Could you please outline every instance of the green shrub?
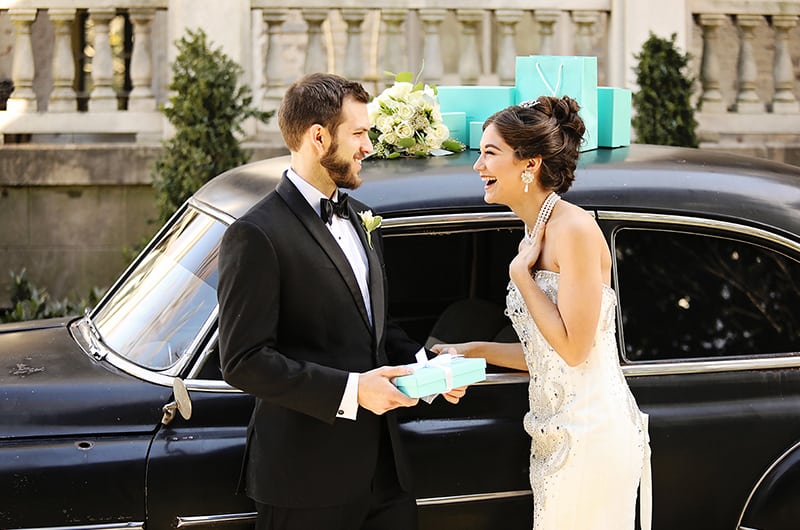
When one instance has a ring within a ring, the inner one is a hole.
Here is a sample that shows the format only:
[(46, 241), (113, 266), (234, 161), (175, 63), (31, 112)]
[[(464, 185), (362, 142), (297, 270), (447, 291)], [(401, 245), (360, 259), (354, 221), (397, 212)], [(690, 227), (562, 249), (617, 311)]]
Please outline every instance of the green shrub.
[(639, 89), (632, 97), (636, 113), (632, 120), (632, 124), (636, 131), (636, 142), (643, 143), (665, 145), (697, 147), (696, 129), (697, 125), (690, 99), (693, 90), (692, 86), (693, 80), (684, 76), (689, 60), (688, 54), (680, 54), (675, 47), (675, 34), (668, 40), (657, 37), (651, 31), (649, 39), (643, 44), (641, 53), (634, 56), (639, 62), (634, 69)]
[(76, 302), (73, 302), (66, 298), (59, 300), (51, 300), (50, 296), (46, 289), (35, 286), (28, 278), (26, 269), (23, 268), (19, 273), (11, 271), (12, 284), (10, 288), (11, 307), (6, 309), (0, 308), (0, 322), (16, 322), (49, 318), (81, 315), (87, 307), (94, 306), (102, 295), (102, 291), (96, 287), (92, 289), (87, 297)]
[(239, 86), (239, 78), (243, 72), (242, 68), (219, 49), (211, 49), (204, 32), (188, 30), (188, 34), (176, 42), (178, 54), (172, 67), (173, 79), (169, 87), (173, 94), (161, 109), (175, 129), (175, 136), (163, 142), (163, 149), (155, 164), (153, 182), (157, 192), (161, 221), (167, 220), (185, 200), (210, 179), (226, 170), (247, 162), (252, 154), (242, 148), (235, 134), (242, 133), (242, 123), (251, 116), (265, 123), (275, 111), (261, 111), (252, 105), (252, 95), (249, 86)]

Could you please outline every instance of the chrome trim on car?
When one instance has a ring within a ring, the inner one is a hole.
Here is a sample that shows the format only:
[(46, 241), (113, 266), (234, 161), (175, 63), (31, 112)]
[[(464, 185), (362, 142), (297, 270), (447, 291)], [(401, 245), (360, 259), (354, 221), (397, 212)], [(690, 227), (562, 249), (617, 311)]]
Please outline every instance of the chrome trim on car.
[(467, 213), (424, 215), (404, 217), (384, 218), (381, 225), (382, 228), (396, 229), (408, 227), (420, 227), (437, 226), (455, 224), (465, 224), (496, 222), (503, 222), (511, 224), (521, 224), (520, 219), (512, 212), (483, 212), (481, 213)]
[(709, 373), (790, 368), (800, 368), (800, 354), (793, 353), (784, 356), (753, 358), (728, 358), (716, 360), (710, 359), (697, 360), (689, 359), (672, 362), (649, 361), (640, 363), (623, 365), (622, 370), (627, 377), (686, 374)]
[(122, 529), (129, 530), (144, 530), (145, 527), (143, 522), (129, 522), (127, 523), (117, 523), (101, 524), (64, 526), (52, 527), (20, 528), (14, 530), (118, 530)]
[(193, 197), (187, 200), (189, 206), (227, 225), (231, 224), (235, 221), (235, 217), (204, 202), (202, 202)]
[(246, 512), (244, 513), (239, 513), (219, 515), (193, 516), (178, 516), (176, 519), (176, 528), (211, 527), (215, 527), (239, 523), (255, 521), (257, 517), (257, 512)]
[(417, 499), (415, 503), (419, 506), (426, 506), (486, 501), (531, 496), (532, 490), (518, 490), (516, 491), (510, 491), (490, 493), (474, 494), (449, 496), (425, 498)]
[(756, 492), (775, 467), (776, 467), (789, 455), (800, 448), (800, 442), (797, 442), (787, 450), (770, 465), (756, 483), (747, 498), (744, 504), (736, 527), (740, 530), (757, 530), (759, 529), (741, 526), (743, 518), (752, 499)]
[[(519, 490), (513, 491), (460, 495), (424, 498), (417, 499), (415, 503), (419, 506), (431, 506), (496, 500), (532, 496), (532, 490)], [(255, 520), (257, 516), (256, 512), (246, 512), (233, 514), (198, 516), (177, 516), (176, 521), (176, 528), (209, 527), (214, 527), (232, 523), (239, 523)]]
[(651, 223), (672, 224), (702, 228), (709, 228), (720, 229), (739, 234), (763, 239), (792, 249), (800, 252), (800, 243), (774, 233), (759, 228), (726, 221), (668, 214), (662, 214), (627, 212), (597, 211), (597, 219), (606, 220), (638, 221)]

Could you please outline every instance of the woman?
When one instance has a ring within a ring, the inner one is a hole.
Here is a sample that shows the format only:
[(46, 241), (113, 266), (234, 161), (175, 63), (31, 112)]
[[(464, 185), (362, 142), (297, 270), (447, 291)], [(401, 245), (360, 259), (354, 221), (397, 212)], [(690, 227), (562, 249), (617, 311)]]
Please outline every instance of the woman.
[[(453, 348), (467, 357), (483, 357), (491, 364), (530, 371), (529, 391), (530, 410), (524, 418), (525, 429), (532, 437), (530, 477), (534, 498), (534, 530), (634, 530), (637, 489), (649, 456), (646, 416), (640, 412), (620, 369), (615, 336), (615, 296), (611, 286), (611, 254), (601, 230), (588, 212), (559, 198), (571, 186), (585, 128), (576, 101), (568, 97), (543, 97), (498, 111), (485, 121), (480, 147), (481, 153), (474, 166), (484, 182), (485, 202), (508, 205), (525, 223), (525, 235), (509, 268), (510, 280), (506, 311), (521, 342), (516, 344), (478, 342), (434, 346), (434, 351)], [(649, 528), (650, 487), (642, 487), (643, 528)]]

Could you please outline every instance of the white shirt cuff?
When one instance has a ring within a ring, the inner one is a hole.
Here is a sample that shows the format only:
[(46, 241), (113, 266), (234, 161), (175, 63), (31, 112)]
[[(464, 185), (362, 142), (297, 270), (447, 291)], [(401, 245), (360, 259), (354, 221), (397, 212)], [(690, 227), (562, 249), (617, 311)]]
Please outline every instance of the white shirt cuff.
[(349, 373), (348, 380), (345, 389), (337, 414), (337, 418), (352, 420), (356, 420), (358, 408), (358, 373)]

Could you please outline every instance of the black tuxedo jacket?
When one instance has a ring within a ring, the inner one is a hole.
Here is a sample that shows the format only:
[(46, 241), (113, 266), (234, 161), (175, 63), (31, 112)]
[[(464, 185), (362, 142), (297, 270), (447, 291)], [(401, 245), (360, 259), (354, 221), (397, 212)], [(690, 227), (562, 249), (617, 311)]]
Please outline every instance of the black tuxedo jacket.
[[(219, 343), (224, 380), (257, 398), (248, 433), (244, 472), (247, 494), (260, 503), (289, 507), (318, 507), (342, 504), (368, 492), (376, 463), (382, 418), (362, 408), (356, 421), (336, 418), (349, 372), (364, 372), (381, 365), (410, 364), (420, 347), (396, 326), (387, 323), (386, 284), (379, 231), (372, 232), (372, 249), (367, 243), (366, 235), (357, 212), (369, 209), (350, 198), (350, 218), (364, 246), (369, 262), (369, 284), (374, 325), (369, 322), (363, 298), (350, 264), (327, 227), (286, 175), (274, 190), (228, 228), (222, 240), (219, 258)], [(400, 485), (409, 490), (409, 476), (393, 412), (384, 415), (392, 443)]]

